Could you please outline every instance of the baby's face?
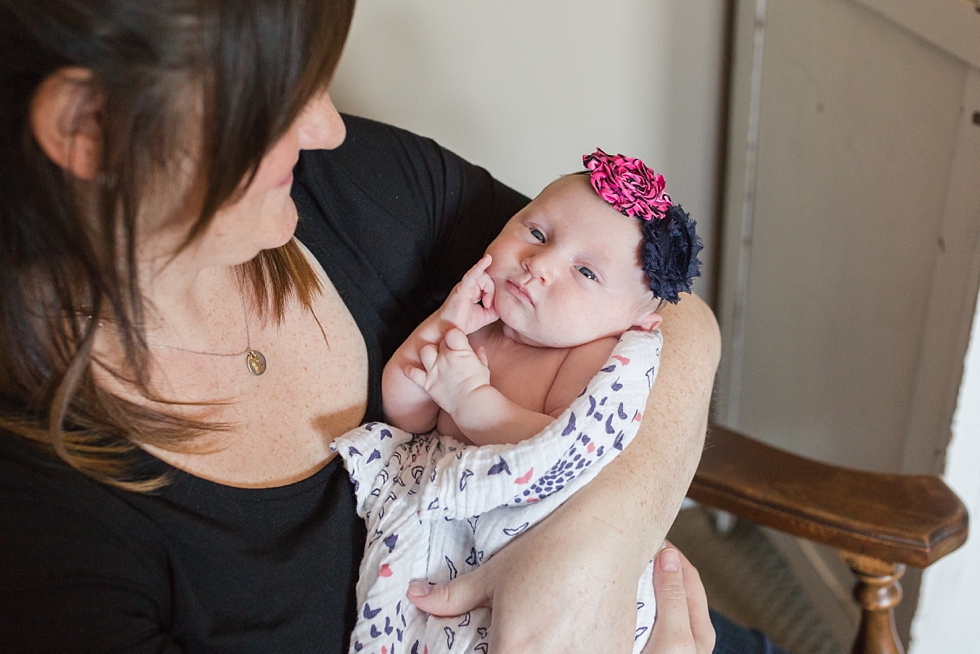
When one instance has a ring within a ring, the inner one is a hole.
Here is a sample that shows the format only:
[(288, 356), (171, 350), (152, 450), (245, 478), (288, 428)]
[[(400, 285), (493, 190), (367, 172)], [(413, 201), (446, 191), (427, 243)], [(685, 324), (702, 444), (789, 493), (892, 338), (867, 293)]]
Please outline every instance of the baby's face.
[(487, 271), (495, 285), (494, 308), (517, 340), (532, 345), (548, 347), (569, 347), (579, 345), (607, 336), (620, 334), (635, 326), (651, 329), (659, 323), (656, 307), (640, 265), (641, 230), (638, 219), (623, 216), (595, 194), (586, 175), (571, 175), (555, 181), (526, 207), (512, 218), (488, 248), (493, 260)]

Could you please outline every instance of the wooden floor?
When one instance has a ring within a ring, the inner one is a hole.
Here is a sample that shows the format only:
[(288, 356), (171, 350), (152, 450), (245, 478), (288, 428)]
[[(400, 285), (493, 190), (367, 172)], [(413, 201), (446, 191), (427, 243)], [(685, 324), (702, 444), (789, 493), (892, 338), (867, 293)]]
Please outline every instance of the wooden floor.
[(697, 507), (681, 511), (668, 537), (697, 567), (705, 584), (710, 606), (736, 622), (764, 631), (777, 644), (793, 654), (842, 654), (842, 650), (816, 615), (788, 567), (758, 527), (740, 520), (729, 534), (720, 533), (715, 529), (713, 518), (704, 508)]

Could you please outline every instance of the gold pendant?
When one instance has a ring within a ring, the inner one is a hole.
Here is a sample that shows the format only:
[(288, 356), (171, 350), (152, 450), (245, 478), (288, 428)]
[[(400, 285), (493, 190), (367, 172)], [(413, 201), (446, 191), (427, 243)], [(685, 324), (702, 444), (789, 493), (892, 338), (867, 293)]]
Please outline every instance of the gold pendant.
[(261, 353), (255, 350), (251, 350), (247, 353), (246, 360), (248, 369), (253, 375), (258, 376), (262, 375), (266, 370), (266, 359)]

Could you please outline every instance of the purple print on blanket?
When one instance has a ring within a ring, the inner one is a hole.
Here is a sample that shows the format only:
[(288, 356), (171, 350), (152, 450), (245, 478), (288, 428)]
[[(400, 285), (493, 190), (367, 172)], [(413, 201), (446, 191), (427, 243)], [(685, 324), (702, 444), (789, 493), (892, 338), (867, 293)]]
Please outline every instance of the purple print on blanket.
[[(334, 441), (332, 447), (341, 454), (354, 482), (358, 512), (366, 521), (370, 538), (362, 559), (357, 590), (359, 618), (351, 639), (351, 652), (387, 654), (458, 652), (488, 652), (490, 609), (478, 608), (461, 618), (441, 618), (425, 614), (404, 599), (410, 580), (448, 581), (477, 568), (502, 547), (542, 519), (596, 475), (600, 469), (626, 447), (636, 433), (659, 365), (660, 334), (634, 331), (625, 333), (604, 367), (563, 414), (534, 437), (517, 444), (472, 447), (436, 433), (413, 435), (380, 423), (367, 424)], [(638, 582), (636, 653), (645, 645), (655, 610), (650, 568)]]

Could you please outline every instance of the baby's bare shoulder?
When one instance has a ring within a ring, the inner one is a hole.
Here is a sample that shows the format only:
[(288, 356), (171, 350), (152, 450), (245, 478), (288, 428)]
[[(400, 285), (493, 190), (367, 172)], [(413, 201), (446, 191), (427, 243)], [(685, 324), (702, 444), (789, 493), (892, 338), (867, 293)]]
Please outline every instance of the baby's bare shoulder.
[(555, 377), (545, 405), (546, 413), (556, 417), (567, 408), (582, 391), (607, 360), (618, 342), (618, 337), (610, 336), (568, 349), (567, 354)]
[(490, 383), (508, 399), (527, 409), (545, 414), (544, 407), (550, 390), (564, 360), (566, 351), (562, 349), (534, 347), (516, 342), (499, 334), (485, 332), (471, 335), (470, 345), (475, 349), (481, 347), (485, 348), (490, 372)]

